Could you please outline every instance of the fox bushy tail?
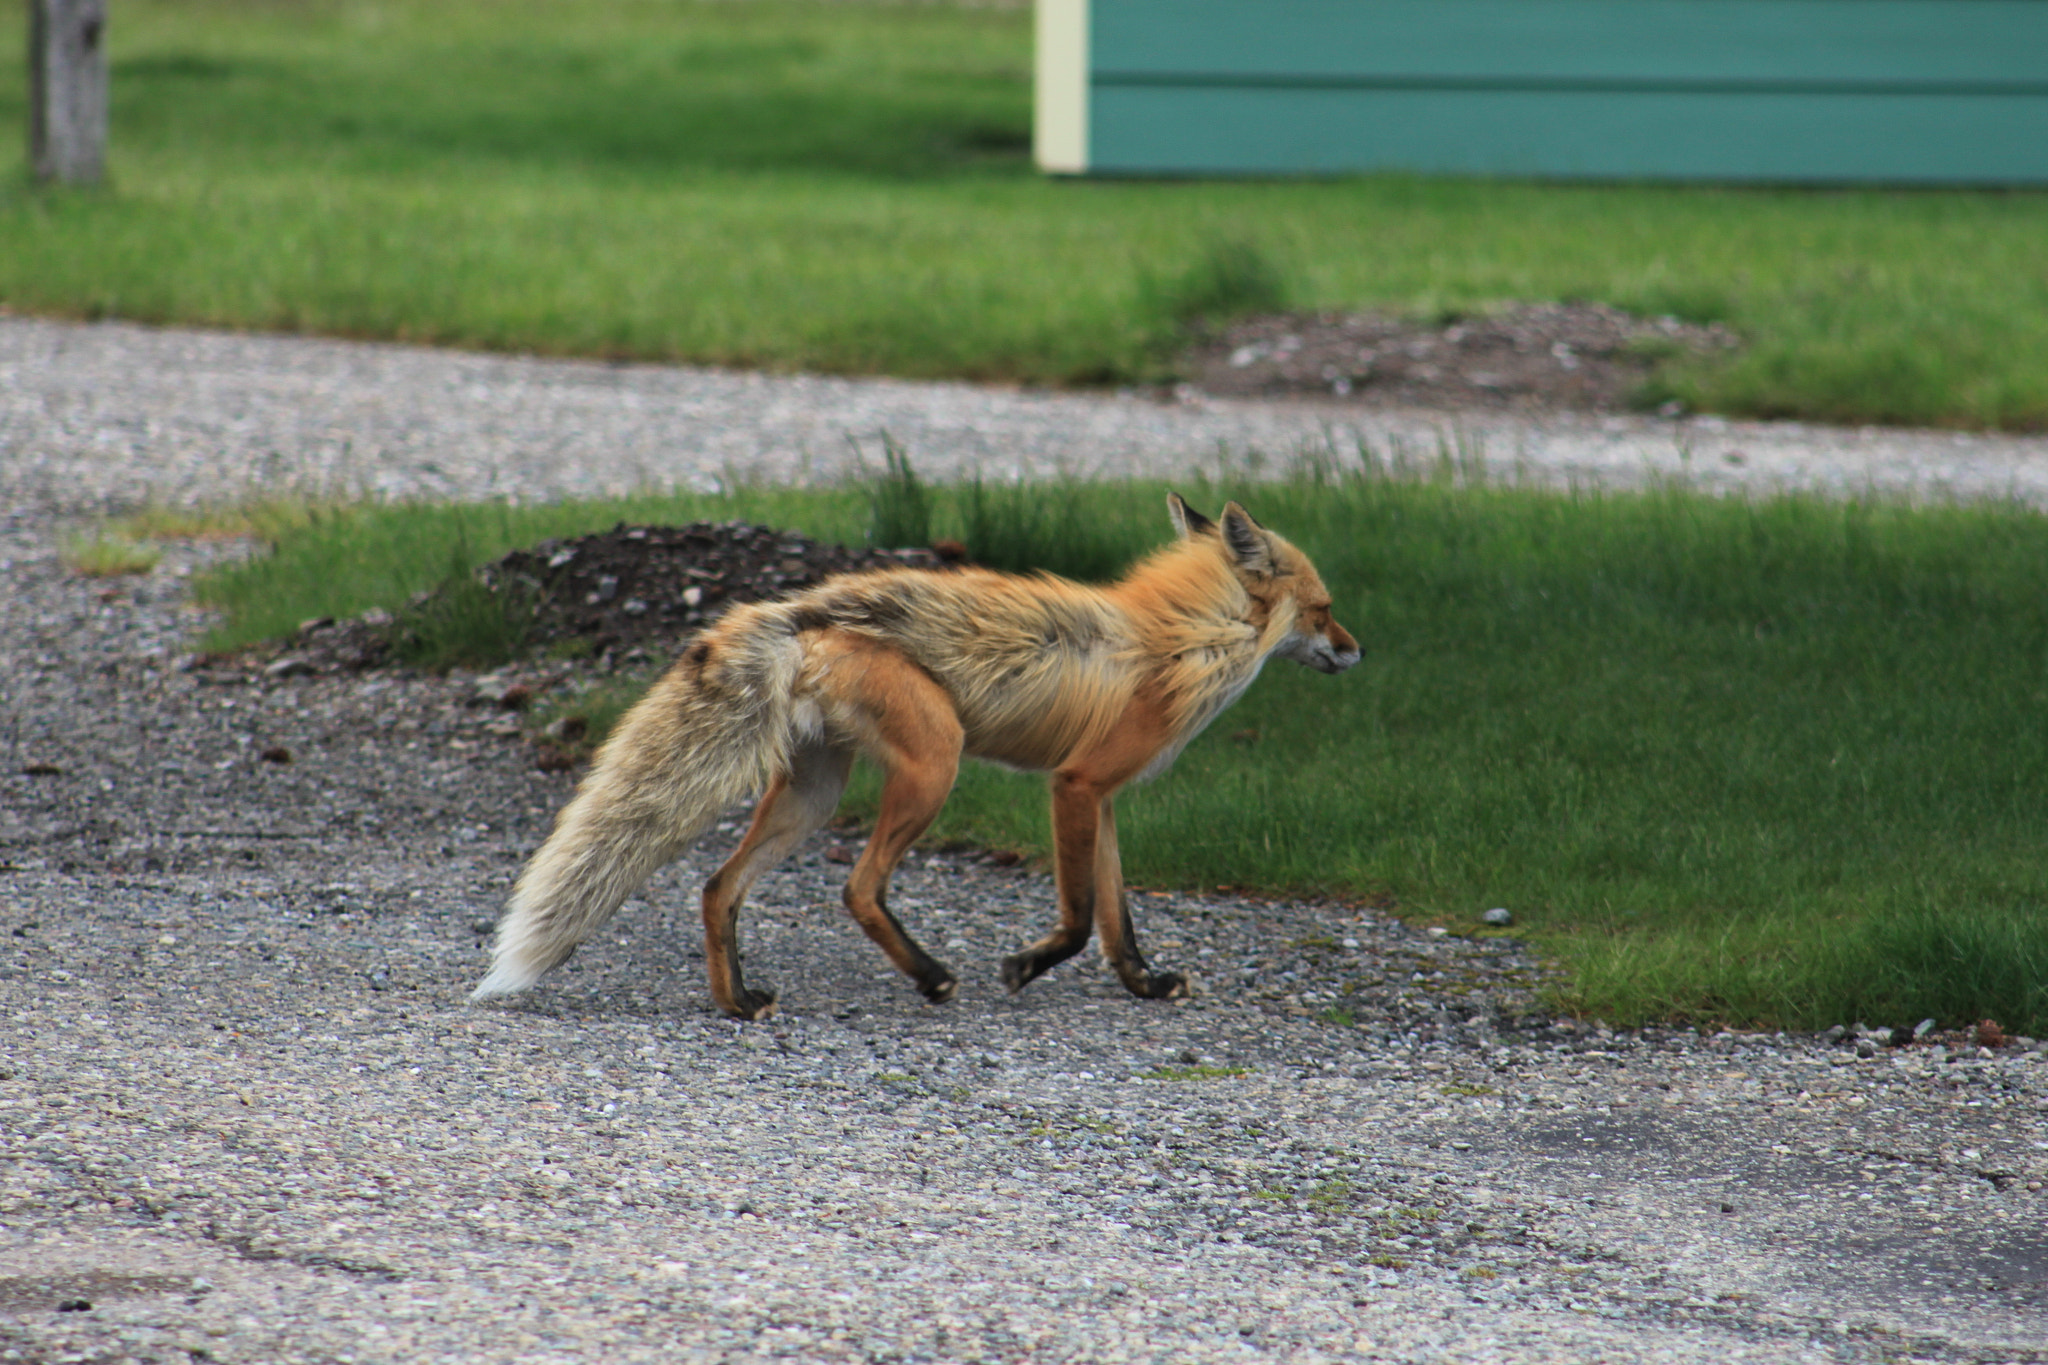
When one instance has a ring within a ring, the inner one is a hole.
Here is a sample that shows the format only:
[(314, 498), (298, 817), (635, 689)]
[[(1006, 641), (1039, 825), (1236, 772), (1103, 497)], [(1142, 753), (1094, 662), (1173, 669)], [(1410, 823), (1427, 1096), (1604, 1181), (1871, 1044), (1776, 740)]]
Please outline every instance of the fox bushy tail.
[(795, 685), (801, 661), (800, 645), (767, 612), (742, 609), (697, 645), (624, 717), (596, 756), (591, 772), (543, 845), (522, 872), (496, 933), (492, 969), (471, 995), (477, 999), (522, 991), (565, 959), (659, 868), (679, 855), (726, 809), (761, 792), (787, 764), (794, 740)]

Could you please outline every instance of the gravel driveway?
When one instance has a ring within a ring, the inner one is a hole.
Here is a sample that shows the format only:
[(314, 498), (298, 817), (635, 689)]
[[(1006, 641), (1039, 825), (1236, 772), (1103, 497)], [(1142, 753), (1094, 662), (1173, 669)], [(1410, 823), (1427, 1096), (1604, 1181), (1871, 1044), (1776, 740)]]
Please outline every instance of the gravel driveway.
[[(738, 466), (822, 477), (842, 466), (847, 438), (889, 428), (933, 471), (1124, 463), (1170, 470), (1224, 442), (1281, 450), (1321, 429), (1315, 411), (484, 358), (352, 345), (0, 320), (0, 1361), (1137, 1360), (2048, 1361), (2048, 1053), (1941, 1045), (1855, 1052), (1808, 1037), (1610, 1031), (1546, 1018), (1532, 1004), (1539, 968), (1508, 943), (1432, 935), (1350, 907), (1145, 894), (1136, 909), (1154, 961), (1198, 974), (1191, 1001), (1135, 1002), (1100, 964), (1075, 959), (1012, 1000), (995, 985), (996, 963), (1053, 915), (1044, 878), (967, 854), (917, 859), (896, 908), (964, 978), (957, 1004), (927, 1007), (839, 911), (830, 831), (761, 886), (747, 920), (750, 973), (782, 991), (783, 1015), (742, 1027), (709, 1012), (692, 897), (715, 846), (668, 872), (547, 985), (508, 1007), (464, 1004), (508, 883), (570, 788), (489, 726), (462, 677), (271, 679), (177, 665), (193, 620), (181, 584), (206, 548), (179, 549), (150, 577), (109, 585), (68, 576), (55, 558), (64, 519), (141, 498), (219, 495), (272, 481), (453, 495), (589, 491), (616, 483), (706, 480)], [(1635, 478), (1676, 465), (1680, 444), (1712, 479), (2048, 492), (2048, 442), (1628, 420), (1488, 427), (1486, 449), (1557, 473)], [(1374, 440), (1431, 429), (1411, 415), (1370, 419)]]
[(878, 464), (883, 431), (904, 444), (921, 472), (941, 478), (976, 469), (989, 477), (1129, 471), (1171, 475), (1214, 461), (1218, 449), (1282, 460), (1305, 447), (1434, 453), (1442, 441), (1534, 479), (1620, 484), (1683, 477), (1710, 488), (1777, 486), (1844, 492), (1878, 489), (2048, 500), (2048, 439), (1623, 416), (1560, 415), (1538, 420), (1502, 414), (1377, 411), (1350, 405), (1124, 398), (874, 379), (859, 380), (486, 356), (334, 341), (0, 319), (0, 498), (86, 512), (147, 500), (221, 499), (254, 489), (460, 497), (592, 495), (651, 486), (713, 486), (737, 474), (780, 480), (834, 478), (850, 466), (855, 442)]

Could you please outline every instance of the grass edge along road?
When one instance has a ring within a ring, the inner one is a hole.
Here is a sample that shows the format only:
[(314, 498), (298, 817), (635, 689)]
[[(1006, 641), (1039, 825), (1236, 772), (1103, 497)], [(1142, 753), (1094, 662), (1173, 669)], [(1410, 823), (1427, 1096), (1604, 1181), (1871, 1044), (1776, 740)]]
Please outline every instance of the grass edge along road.
[[(2048, 600), (2048, 518), (2018, 506), (1709, 497), (1684, 490), (1563, 493), (1481, 482), (1447, 461), (1434, 472), (1317, 463), (1271, 483), (1191, 479), (1176, 485), (1200, 508), (1234, 496), (1316, 559), (1366, 660), (1336, 680), (1277, 663), (1160, 781), (1128, 791), (1118, 804), (1127, 868), (1135, 884), (1353, 896), (1470, 932), (1486, 907), (1509, 906), (1526, 936), (1569, 969), (1561, 1003), (1623, 1024), (1657, 1018), (1795, 1027), (1995, 1019), (2014, 1032), (2048, 1033), (2048, 871), (2038, 853), (2048, 794)], [(631, 521), (747, 518), (845, 542), (884, 528), (893, 542), (947, 535), (1005, 545), (1003, 567), (1127, 561), (1168, 536), (1161, 483), (924, 487), (905, 466), (864, 488), (770, 489), (533, 506), (361, 505), (272, 520), (272, 553), (210, 574), (197, 590), (227, 621), (214, 645), (286, 632), (300, 619), (387, 607), (513, 546)], [(1044, 853), (1045, 807), (1040, 780), (969, 764), (932, 837)], [(616, 714), (618, 688), (555, 703)]]
[[(205, 0), (130, 0), (109, 25), (113, 110), (109, 189), (87, 194), (30, 191), (17, 147), (0, 145), (0, 305), (22, 312), (374, 337), (494, 349), (799, 370), (1084, 384), (1168, 378), (1191, 321), (1244, 311), (1382, 309), (1436, 319), (1517, 301), (1582, 300), (1730, 325), (1747, 344), (1723, 361), (1666, 355), (1642, 398), (1752, 416), (2016, 429), (2048, 426), (2048, 193), (1531, 183), (1387, 176), (1315, 181), (1051, 181), (1029, 166), (1030, 16), (1024, 8), (644, 0), (567, 7), (534, 0), (327, 0), (284, 6)], [(25, 110), (19, 27), (0, 26), (0, 125), (19, 126)]]

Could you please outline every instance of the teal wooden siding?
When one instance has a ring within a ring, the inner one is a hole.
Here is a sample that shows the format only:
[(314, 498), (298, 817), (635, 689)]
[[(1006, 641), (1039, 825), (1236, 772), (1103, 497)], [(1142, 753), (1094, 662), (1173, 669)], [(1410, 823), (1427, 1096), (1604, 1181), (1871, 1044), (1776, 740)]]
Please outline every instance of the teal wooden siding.
[(1129, 174), (1292, 174), (1378, 170), (1608, 178), (1661, 178), (1813, 182), (2048, 183), (2048, 0), (1080, 0), (1086, 4), (1085, 170)]

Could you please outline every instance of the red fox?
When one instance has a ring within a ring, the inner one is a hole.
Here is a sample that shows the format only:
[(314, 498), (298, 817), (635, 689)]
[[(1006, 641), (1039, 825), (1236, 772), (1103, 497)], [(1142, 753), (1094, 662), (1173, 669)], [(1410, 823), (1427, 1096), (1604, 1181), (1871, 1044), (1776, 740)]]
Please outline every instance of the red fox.
[(911, 938), (886, 907), (888, 879), (949, 796), (962, 754), (1050, 775), (1060, 925), (1003, 964), (1001, 978), (1012, 993), (1083, 947), (1093, 927), (1122, 984), (1142, 999), (1185, 995), (1183, 975), (1150, 970), (1137, 945), (1123, 886), (1111, 800), (1125, 783), (1158, 773), (1278, 655), (1334, 675), (1359, 662), (1358, 642), (1332, 619), (1330, 597), (1307, 556), (1231, 502), (1214, 523), (1169, 494), (1169, 512), (1180, 537), (1107, 587), (973, 569), (944, 573), (906, 569), (839, 576), (788, 600), (739, 606), (704, 633), (621, 721), (545, 843), (521, 874), (496, 933), (493, 964), (473, 999), (519, 992), (564, 960), (649, 878), (735, 802), (764, 791), (741, 844), (704, 886), (702, 904), (711, 995), (724, 1012), (754, 1020), (772, 1013), (775, 995), (744, 986), (737, 944), (737, 910), (750, 885), (832, 816), (856, 754), (867, 754), (885, 773), (879, 818), (843, 892), (852, 917), (931, 1002), (951, 1000), (956, 977)]

